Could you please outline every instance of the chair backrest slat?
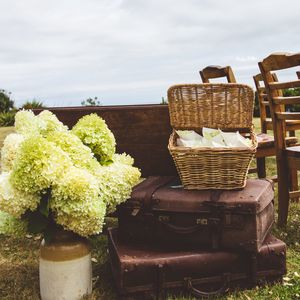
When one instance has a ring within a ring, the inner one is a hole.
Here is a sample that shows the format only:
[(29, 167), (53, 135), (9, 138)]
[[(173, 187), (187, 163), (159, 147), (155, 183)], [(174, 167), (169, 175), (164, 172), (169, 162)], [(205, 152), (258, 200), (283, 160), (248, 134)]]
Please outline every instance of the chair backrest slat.
[(212, 79), (226, 77), (229, 84), (230, 83), (236, 83), (236, 80), (233, 72), (230, 66), (223, 67), (219, 66), (207, 66), (207, 67), (203, 69), (200, 71), (199, 72), (203, 83), (209, 83), (211, 78)]
[(281, 120), (300, 120), (300, 113), (298, 112), (277, 112), (275, 113), (278, 119)]
[(269, 83), (269, 88), (272, 90), (279, 90), (291, 88), (296, 88), (300, 87), (300, 80), (295, 80), (297, 81), (283, 82), (273, 82)]
[(273, 100), (275, 104), (284, 105), (293, 105), (300, 104), (300, 96), (293, 96), (285, 97), (280, 96), (276, 97), (273, 97)]
[(294, 67), (300, 65), (300, 53), (294, 53), (296, 54), (290, 53), (273, 53), (263, 60), (262, 63), (264, 67), (264, 72), (268, 72), (273, 71), (286, 69)]
[[(267, 111), (266, 107), (269, 107), (268, 94), (267, 96), (265, 86), (261, 86), (261, 83), (263, 83), (263, 78), (261, 74), (260, 73), (252, 77), (253, 78), (255, 83), (259, 105), (260, 111), (261, 129), (263, 133), (267, 133), (268, 128)], [(275, 73), (272, 73), (272, 77), (275, 82), (279, 80), (278, 79)]]

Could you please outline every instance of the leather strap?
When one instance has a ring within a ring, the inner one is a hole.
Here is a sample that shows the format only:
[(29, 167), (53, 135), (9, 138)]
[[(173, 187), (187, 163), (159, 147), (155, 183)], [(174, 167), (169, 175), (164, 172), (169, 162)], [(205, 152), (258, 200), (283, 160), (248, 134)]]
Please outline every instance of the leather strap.
[(177, 177), (174, 176), (151, 176), (145, 180), (153, 180), (152, 184), (151, 185), (147, 190), (145, 196), (143, 200), (144, 208), (145, 210), (149, 210), (152, 202), (152, 197), (155, 192), (160, 188), (166, 185), (172, 181)]
[(217, 202), (220, 198), (220, 197), (223, 192), (223, 190), (211, 190), (210, 200), (213, 202)]

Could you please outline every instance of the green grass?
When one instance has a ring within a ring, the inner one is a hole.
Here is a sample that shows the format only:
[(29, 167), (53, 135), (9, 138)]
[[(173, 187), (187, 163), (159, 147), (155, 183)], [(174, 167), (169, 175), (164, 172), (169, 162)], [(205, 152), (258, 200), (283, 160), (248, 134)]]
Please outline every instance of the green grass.
[(14, 131), (14, 127), (0, 127), (0, 148), (2, 148), (3, 142), (6, 136)]
[[(22, 239), (8, 238), (0, 235), (0, 299), (3, 300), (39, 299), (38, 263), (40, 236), (28, 236)], [(288, 225), (284, 230), (274, 227), (273, 232), (276, 236), (286, 242), (288, 246), (287, 257), (288, 272), (283, 283), (270, 286), (258, 287), (250, 290), (236, 291), (215, 299), (234, 300), (232, 299), (251, 300), (275, 299), (286, 300), (300, 299), (300, 204), (292, 203), (290, 208)], [(105, 236), (99, 236), (91, 240), (93, 247), (93, 251), (92, 255), (96, 262), (93, 262), (93, 294), (86, 299), (116, 299), (111, 272), (109, 267), (107, 251), (107, 241)], [(276, 173), (275, 158), (267, 158), (267, 168), (268, 176), (272, 176)], [(0, 128), (0, 147), (4, 138), (11, 130), (11, 128)], [(195, 298), (180, 296), (174, 296), (170, 295), (167, 299), (186, 300), (196, 299)], [(259, 128), (258, 123), (258, 119), (255, 119), (256, 127)]]

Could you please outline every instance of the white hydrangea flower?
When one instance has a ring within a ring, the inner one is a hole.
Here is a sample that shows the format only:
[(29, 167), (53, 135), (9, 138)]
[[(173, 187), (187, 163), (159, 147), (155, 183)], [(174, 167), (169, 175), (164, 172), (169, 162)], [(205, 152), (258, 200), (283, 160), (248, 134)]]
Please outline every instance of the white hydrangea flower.
[(52, 197), (50, 201), (50, 207), (55, 213), (56, 222), (61, 225), (67, 230), (71, 230), (83, 236), (94, 234), (101, 232), (106, 211), (106, 205), (101, 199), (99, 186), (96, 178), (86, 170), (74, 167), (70, 167), (58, 183), (52, 188)]
[(113, 162), (116, 162), (131, 166), (134, 164), (134, 159), (129, 155), (125, 153), (121, 153), (123, 154), (114, 154), (113, 157)]
[(53, 143), (40, 136), (30, 136), (22, 142), (13, 166), (11, 177), (11, 182), (14, 187), (25, 193), (39, 193), (49, 188), (63, 175), (64, 171), (72, 165), (70, 157), (60, 148)]
[(125, 164), (119, 162), (115, 162), (107, 166), (103, 166), (97, 170), (96, 174), (100, 188), (101, 193), (101, 197), (108, 206), (108, 211), (111, 212), (115, 210), (116, 205), (120, 204), (130, 198), (132, 187), (136, 185), (139, 182), (141, 174), (139, 170), (131, 165)]
[(72, 129), (72, 132), (79, 137), (81, 141), (91, 149), (97, 159), (101, 164), (105, 164), (110, 163), (115, 152), (116, 142), (113, 134), (108, 127), (105, 121), (96, 114), (91, 114), (85, 116), (80, 119)]
[(56, 132), (57, 134), (60, 132), (66, 132), (68, 131), (68, 127), (66, 126), (61, 122), (58, 119), (53, 113), (47, 110), (45, 110), (38, 114), (36, 118), (37, 118), (39, 125), (41, 134), (44, 136), (52, 132)]
[(81, 140), (75, 135), (70, 131), (65, 132), (60, 132), (58, 135), (57, 132), (48, 133), (47, 140), (54, 143), (70, 156), (70, 158), (75, 167), (86, 169), (92, 172), (95, 169), (101, 166), (94, 156), (90, 148), (83, 144)]
[(11, 170), (13, 165), (14, 159), (15, 161), (17, 151), (21, 143), (24, 139), (24, 137), (22, 134), (12, 133), (5, 138), (2, 149), (1, 150), (1, 170), (5, 172), (7, 172)]
[(21, 134), (25, 136), (34, 135), (39, 135), (41, 130), (39, 121), (31, 110), (20, 110), (15, 116), (15, 128), (16, 132)]
[(36, 194), (31, 194), (22, 192), (17, 190), (11, 185), (10, 180), (11, 173), (7, 172), (3, 172), (0, 176), (0, 210), (8, 213), (15, 217), (19, 218), (23, 214), (24, 214), (27, 209), (34, 211), (37, 207), (40, 201), (40, 196)]

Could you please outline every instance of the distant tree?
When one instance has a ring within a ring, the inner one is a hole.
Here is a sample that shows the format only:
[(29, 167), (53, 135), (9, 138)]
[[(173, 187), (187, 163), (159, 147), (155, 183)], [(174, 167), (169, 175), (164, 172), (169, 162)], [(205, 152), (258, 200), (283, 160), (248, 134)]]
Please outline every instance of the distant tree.
[[(283, 91), (283, 95), (286, 97), (293, 96), (300, 96), (300, 88), (292, 88), (288, 89), (284, 89)], [(260, 115), (259, 107), (258, 98), (257, 92), (255, 92), (255, 98), (254, 113), (254, 117), (259, 117)], [(297, 105), (286, 105), (286, 110), (292, 112), (299, 112), (300, 110), (300, 106), (299, 104)], [(266, 107), (267, 111), (267, 115), (269, 115), (269, 108), (268, 106)]]
[(10, 97), (11, 93), (0, 89), (0, 112), (7, 112), (13, 109), (14, 109), (14, 102)]
[(101, 103), (98, 99), (98, 97), (93, 97), (95, 98), (88, 98), (80, 103), (82, 104), (80, 105), (85, 106), (100, 106), (101, 104)]
[[(285, 97), (296, 96), (300, 96), (300, 88), (289, 88), (291, 89), (287, 89), (283, 90), (283, 94)], [(286, 105), (286, 110), (288, 111), (295, 112), (299, 112), (300, 110), (300, 105), (298, 104), (296, 105)]]
[(13, 126), (15, 121), (15, 117), (16, 111), (14, 110), (10, 110), (12, 111), (5, 112), (1, 112), (0, 115), (0, 127)]
[(161, 102), (161, 104), (167, 104), (169, 102), (164, 98), (166, 97), (162, 97)]
[(26, 101), (21, 107), (23, 109), (32, 109), (45, 108), (45, 107), (42, 102), (35, 99), (34, 99), (30, 101)]

